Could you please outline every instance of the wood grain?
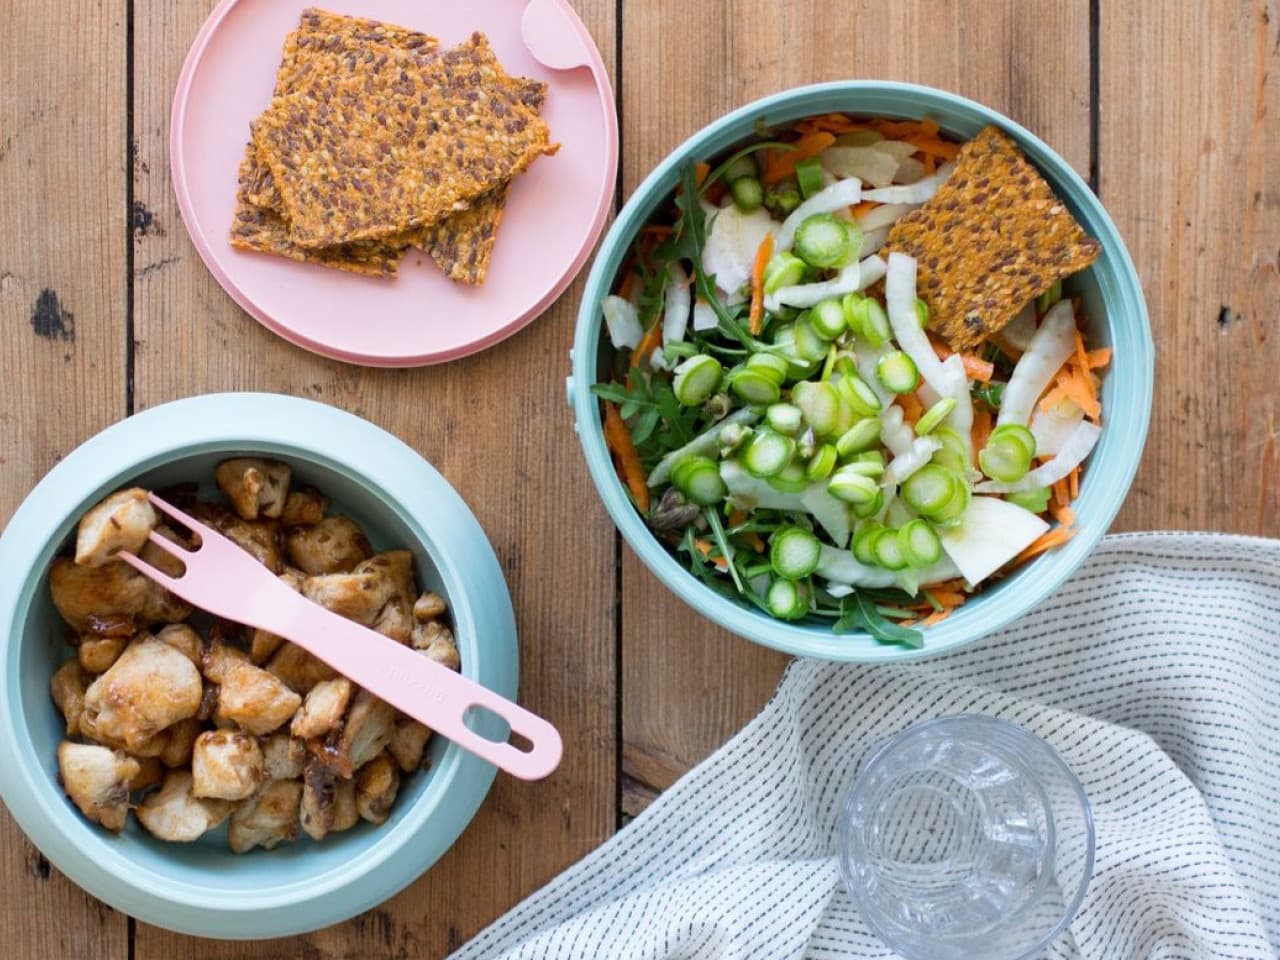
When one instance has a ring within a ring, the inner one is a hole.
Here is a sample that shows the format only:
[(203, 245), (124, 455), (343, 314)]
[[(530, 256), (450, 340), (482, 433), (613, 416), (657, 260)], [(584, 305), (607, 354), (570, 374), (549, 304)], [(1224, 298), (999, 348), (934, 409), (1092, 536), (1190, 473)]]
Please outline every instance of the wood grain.
[[(624, 192), (629, 192), (665, 154), (706, 123), (749, 100), (802, 83), (858, 77), (908, 80), (943, 87), (987, 103), (1036, 131), (1086, 175), (1089, 158), (1089, 30), (1087, 2), (972, 1), (837, 4), (741, 2), (704, 5), (697, 16), (688, 16), (676, 0), (625, 4), (622, 30), (626, 67), (623, 84)], [(787, 659), (731, 636), (673, 600), (628, 551), (623, 564), (623, 774), (642, 785), (662, 789), (756, 714), (772, 691)], [(628, 814), (644, 804), (643, 790), (628, 790)]]
[[(0, 238), (0, 349), (5, 374), (0, 385), (0, 518), (6, 521), (33, 484), (74, 446), (125, 413), (126, 233), (125, 143), (127, 42), (124, 0), (68, 2), (50, 6), (0, 4), (0, 197), (4, 197), (3, 234)], [(21, 833), (6, 811), (0, 815), (0, 954), (13, 958), (98, 956), (108, 960), (124, 960), (128, 950), (126, 918), (80, 891), (58, 873)]]
[(1135, 5), (1104, 2), (1100, 33), (1100, 194), (1125, 237), (1143, 279), (1157, 350), (1155, 406), (1145, 459), (1118, 525), (1132, 529), (1159, 527), (1217, 530), (1275, 536), (1280, 533), (1280, 326), (1280, 6), (1272, 0), (1215, 0), (1207, 3)]
[[(524, 703), (557, 724), (567, 742), (566, 761), (551, 779), (534, 785), (500, 777), (479, 815), (447, 856), (402, 894), (359, 919), (304, 937), (250, 944), (189, 940), (139, 923), (134, 952), (137, 959), (292, 957), (439, 957), (608, 837), (616, 827), (615, 646), (612, 530), (589, 483), (564, 401), (563, 382), (579, 283), (529, 329), (478, 356), (441, 367), (413, 371), (365, 370), (311, 356), (265, 331), (223, 295), (195, 253), (177, 215), (166, 162), (170, 97), (187, 48), (212, 2), (184, 0), (151, 8), (135, 22), (136, 69), (134, 107), (139, 139), (134, 193), (152, 216), (151, 227), (135, 238), (136, 403), (140, 409), (177, 397), (217, 390), (256, 389), (290, 393), (330, 403), (370, 419), (412, 444), (459, 489), (485, 528), (507, 572), (521, 633), (521, 696)], [(609, 61), (614, 49), (613, 3), (598, 0), (577, 6)]]

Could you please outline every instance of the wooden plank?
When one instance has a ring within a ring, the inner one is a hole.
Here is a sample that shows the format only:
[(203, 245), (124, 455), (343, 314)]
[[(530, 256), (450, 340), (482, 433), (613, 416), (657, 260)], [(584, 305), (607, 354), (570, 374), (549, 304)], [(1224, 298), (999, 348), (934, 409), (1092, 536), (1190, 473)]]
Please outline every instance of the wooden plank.
[[(902, 3), (778, 4), (745, 0), (701, 8), (694, 16), (675, 0), (626, 3), (622, 30), (628, 65), (623, 86), (624, 192), (629, 192), (660, 159), (687, 136), (730, 109), (765, 94), (800, 84), (858, 76), (908, 80), (943, 87), (992, 105), (1039, 133), (1083, 174), (1089, 163), (1089, 30), (1087, 2), (970, 1), (940, 4), (923, 0)], [(624, 773), (641, 784), (659, 788), (705, 756), (760, 709), (775, 685), (786, 659), (728, 635), (672, 599), (628, 551), (623, 567), (623, 715)], [(628, 814), (644, 804), (642, 791), (627, 791)]]
[(1215, 0), (1207, 3), (1135, 5), (1103, 2), (1100, 29), (1100, 193), (1126, 238), (1141, 275), (1154, 329), (1157, 352), (1155, 407), (1144, 463), (1118, 525), (1127, 528), (1211, 529), (1274, 536), (1280, 533), (1280, 389), (1280, 329), (1280, 164), (1280, 4), (1239, 0)]
[[(3, 4), (0, 8), (0, 196), (5, 198), (4, 230), (0, 240), (0, 344), (6, 373), (0, 385), (0, 518), (6, 521), (34, 483), (70, 449), (125, 413), (126, 271), (126, 29), (124, 0), (67, 2), (55, 5)], [(0, 811), (0, 922), (4, 956), (20, 960), (52, 956), (127, 957), (127, 919), (74, 887), (29, 843), (6, 812)]]
[[(188, 940), (139, 923), (135, 943), (137, 960), (184, 956), (196, 958), (441, 956), (608, 837), (616, 827), (615, 648), (612, 529), (590, 485), (564, 403), (563, 382), (580, 282), (534, 325), (513, 339), (469, 360), (417, 371), (364, 370), (313, 357), (266, 332), (234, 306), (205, 271), (179, 222), (166, 168), (169, 99), (185, 52), (212, 0), (185, 0), (156, 7), (135, 25), (136, 75), (135, 114), (141, 135), (134, 190), (151, 215), (151, 227), (136, 240), (137, 400), (140, 409), (182, 395), (225, 389), (264, 389), (308, 396), (359, 413), (414, 444), (460, 490), (489, 534), (506, 569), (521, 630), (521, 699), (560, 727), (568, 747), (562, 769), (542, 784), (523, 784), (501, 776), (481, 812), (453, 850), (412, 888), (362, 918), (306, 937), (251, 944)], [(596, 0), (576, 4), (611, 65), (614, 48), (613, 2)]]

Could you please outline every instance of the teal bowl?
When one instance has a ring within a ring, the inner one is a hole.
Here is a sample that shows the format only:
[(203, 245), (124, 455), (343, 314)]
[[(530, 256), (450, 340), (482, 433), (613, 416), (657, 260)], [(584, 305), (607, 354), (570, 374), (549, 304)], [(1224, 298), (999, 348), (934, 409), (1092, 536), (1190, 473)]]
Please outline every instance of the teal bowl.
[[(494, 778), (496, 768), (437, 737), (429, 744), (429, 768), (406, 779), (388, 822), (376, 828), (366, 822), (317, 844), (307, 840), (237, 856), (226, 845), (225, 826), (188, 845), (155, 840), (133, 820), (118, 837), (86, 821), (57, 785), (55, 751), (64, 729), (48, 692), (49, 677), (71, 650), (63, 645), (64, 628), (49, 599), (47, 569), (73, 534), (79, 515), (109, 491), (128, 484), (159, 485), (210, 478), (216, 462), (233, 453), (264, 454), (288, 460), (300, 481), (317, 486), (367, 531), (376, 549), (404, 547), (414, 551), (420, 583), (447, 599), (454, 625), (464, 674), (511, 699), (516, 695), (518, 664), (515, 623), (507, 587), (493, 550), (473, 514), (445, 480), (410, 447), (367, 421), (319, 403), (284, 396), (246, 393), (202, 396), (156, 407), (112, 426), (74, 450), (37, 485), (0, 536), (0, 566), (10, 572), (0, 589), (0, 753), (6, 760), (0, 793), (20, 827), (58, 869), (95, 897), (148, 923), (193, 935), (237, 939), (276, 937), (325, 927), (384, 901), (420, 875), (452, 845), (478, 809)], [(501, 739), (504, 732), (481, 720), (475, 726), (484, 736)]]
[[(924, 657), (956, 649), (1017, 619), (1053, 592), (1086, 559), (1114, 519), (1133, 480), (1145, 441), (1152, 402), (1154, 351), (1141, 286), (1125, 246), (1103, 206), (1076, 172), (1038, 137), (992, 109), (944, 91), (916, 85), (875, 81), (846, 81), (792, 89), (751, 103), (708, 125), (677, 148), (640, 184), (612, 225), (593, 264), (580, 307), (568, 381), (569, 399), (591, 476), (616, 526), (642, 561), (678, 598), (731, 632), (785, 653), (842, 661), (876, 662)], [(715, 593), (690, 574), (649, 531), (613, 470), (603, 436), (598, 405), (590, 389), (606, 369), (610, 347), (597, 306), (609, 292), (637, 232), (671, 196), (683, 164), (719, 157), (752, 137), (759, 121), (772, 126), (834, 111), (866, 116), (935, 120), (946, 133), (967, 140), (988, 124), (996, 124), (1012, 136), (1091, 235), (1101, 242), (1101, 255), (1094, 265), (1068, 283), (1068, 293), (1082, 297), (1091, 322), (1090, 343), (1114, 347), (1114, 359), (1103, 379), (1104, 431), (1088, 463), (1075, 507), (1077, 536), (974, 597), (945, 620), (927, 629), (922, 650), (881, 644), (866, 634), (835, 635), (821, 622), (786, 623)]]

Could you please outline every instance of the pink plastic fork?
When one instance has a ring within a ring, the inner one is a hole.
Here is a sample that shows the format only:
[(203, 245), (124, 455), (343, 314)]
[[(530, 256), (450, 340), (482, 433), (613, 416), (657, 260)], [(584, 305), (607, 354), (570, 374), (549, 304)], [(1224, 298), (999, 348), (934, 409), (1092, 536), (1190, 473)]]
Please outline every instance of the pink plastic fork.
[[(118, 557), (184, 600), (212, 614), (280, 635), (313, 653), (339, 673), (455, 743), (517, 777), (528, 780), (544, 778), (556, 768), (562, 756), (562, 739), (553, 725), (515, 703), (402, 644), (337, 615), (297, 593), (227, 537), (191, 517), (152, 493), (148, 497), (155, 507), (200, 536), (200, 545), (191, 551), (152, 532), (149, 540), (184, 563), (186, 571), (179, 577), (168, 576), (132, 554), (122, 551)], [(466, 725), (464, 717), (471, 707), (481, 707), (504, 719), (512, 730), (532, 744), (528, 751), (480, 736)]]

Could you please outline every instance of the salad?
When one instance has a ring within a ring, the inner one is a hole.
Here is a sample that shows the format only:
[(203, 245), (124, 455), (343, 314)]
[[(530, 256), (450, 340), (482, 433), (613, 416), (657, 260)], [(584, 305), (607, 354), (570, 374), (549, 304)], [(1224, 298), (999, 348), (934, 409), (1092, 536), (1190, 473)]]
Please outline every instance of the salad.
[(614, 351), (611, 367), (593, 389), (602, 402), (604, 437), (635, 507), (680, 561), (708, 586), (785, 621), (818, 617), (839, 633), (863, 630), (881, 641), (921, 646), (924, 632), (982, 588), (1071, 538), (1082, 469), (1101, 433), (1100, 372), (1110, 361), (1109, 347), (1090, 349), (1081, 303), (1063, 294), (1063, 281), (1095, 260), (1098, 250), (1013, 142), (993, 126), (963, 144), (952, 142), (932, 123), (827, 114), (770, 136), (767, 130), (715, 166), (688, 164), (669, 206), (641, 229), (601, 310)]

